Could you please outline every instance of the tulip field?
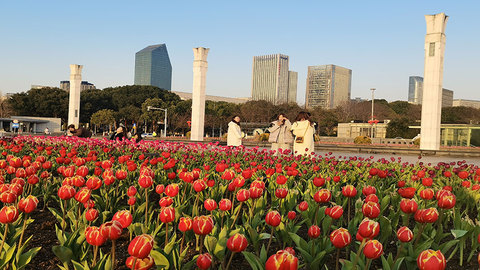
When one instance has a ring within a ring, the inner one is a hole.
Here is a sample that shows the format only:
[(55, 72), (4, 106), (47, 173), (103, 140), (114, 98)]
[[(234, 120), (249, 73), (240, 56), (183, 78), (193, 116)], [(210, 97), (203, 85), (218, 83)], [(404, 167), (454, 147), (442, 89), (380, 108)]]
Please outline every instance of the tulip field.
[(140, 143), (61, 137), (25, 137), (0, 139), (0, 269), (257, 269), (382, 269), (387, 270), (410, 269), (434, 270), (439, 269), (479, 269), (480, 248), (480, 167), (463, 161), (431, 164), (405, 162), (398, 157), (376, 159), (359, 157), (334, 156), (330, 153), (307, 156), (296, 156), (287, 151), (279, 155), (257, 148), (229, 148), (212, 143), (204, 144), (145, 141)]

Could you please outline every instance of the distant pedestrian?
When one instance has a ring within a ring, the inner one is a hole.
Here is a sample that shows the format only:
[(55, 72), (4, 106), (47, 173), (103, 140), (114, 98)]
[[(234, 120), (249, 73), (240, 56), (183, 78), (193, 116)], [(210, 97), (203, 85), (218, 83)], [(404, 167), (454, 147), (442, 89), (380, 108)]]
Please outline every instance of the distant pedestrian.
[(284, 150), (290, 149), (290, 146), (293, 141), (293, 136), (291, 132), (291, 128), (292, 124), (291, 123), (284, 113), (279, 113), (277, 120), (271, 123), (271, 127), (268, 129), (270, 133), (268, 142), (272, 143), (271, 150), (275, 150), (277, 155), (279, 151)]
[(72, 134), (69, 136), (75, 136), (83, 138), (89, 138), (92, 136), (92, 132), (89, 130), (82, 127), (80, 127), (77, 129), (75, 129), (75, 125), (72, 124), (67, 127), (67, 128), (70, 134)]
[(242, 140), (243, 136), (240, 125), (240, 117), (237, 115), (231, 118), (233, 119), (228, 123), (227, 139), (227, 145), (230, 146), (238, 146), (242, 145)]
[(292, 125), (291, 129), (295, 137), (293, 151), (294, 149), (295, 155), (301, 155), (308, 154), (314, 151), (314, 126), (310, 119), (310, 113), (301, 111), (297, 116), (295, 121)]
[(45, 135), (49, 135), (50, 133), (49, 129), (47, 126), (44, 131)]

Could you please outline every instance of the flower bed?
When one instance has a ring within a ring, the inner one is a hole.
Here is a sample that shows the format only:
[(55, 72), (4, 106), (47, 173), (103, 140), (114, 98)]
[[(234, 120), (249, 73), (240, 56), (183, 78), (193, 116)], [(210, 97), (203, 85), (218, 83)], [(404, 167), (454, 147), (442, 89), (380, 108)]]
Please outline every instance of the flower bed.
[(130, 269), (250, 269), (446, 269), (472, 269), (478, 267), (477, 259), (480, 233), (478, 205), (480, 197), (480, 169), (476, 165), (463, 162), (430, 164), (402, 162), (400, 158), (374, 160), (370, 158), (336, 158), (330, 154), (299, 157), (288, 155), (274, 156), (267, 150), (221, 147), (215, 144), (195, 144), (149, 141), (138, 144), (103, 140), (68, 138), (19, 137), (0, 141), (0, 199), (1, 269)]

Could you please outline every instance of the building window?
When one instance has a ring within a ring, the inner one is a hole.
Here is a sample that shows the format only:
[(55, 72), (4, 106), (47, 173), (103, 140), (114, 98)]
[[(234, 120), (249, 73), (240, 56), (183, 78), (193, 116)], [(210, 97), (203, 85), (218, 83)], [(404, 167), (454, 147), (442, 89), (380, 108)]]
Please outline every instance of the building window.
[(431, 42), (429, 45), (429, 56), (435, 56), (435, 42)]

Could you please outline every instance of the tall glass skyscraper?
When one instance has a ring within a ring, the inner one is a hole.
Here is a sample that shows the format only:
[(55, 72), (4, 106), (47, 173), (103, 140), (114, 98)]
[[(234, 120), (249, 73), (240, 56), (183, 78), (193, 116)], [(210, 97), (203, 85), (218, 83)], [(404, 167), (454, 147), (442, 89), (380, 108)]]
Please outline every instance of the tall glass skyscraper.
[(289, 77), (288, 96), (288, 103), (296, 103), (297, 95), (297, 90), (298, 76), (298, 72), (293, 71), (289, 71)]
[(171, 65), (166, 46), (165, 44), (148, 46), (135, 54), (135, 72), (134, 85), (150, 85), (158, 87), (165, 90), (171, 90), (172, 67)]
[(423, 86), (423, 77), (417, 76), (410, 76), (409, 79), (409, 87), (408, 98), (408, 102), (415, 104), (422, 104)]
[(253, 59), (252, 90), (252, 100), (265, 100), (271, 102), (276, 105), (286, 103), (288, 102), (289, 76), (289, 72), (288, 68), (289, 62), (289, 57), (281, 54), (273, 54), (275, 55), (255, 56)]
[(342, 105), (342, 103), (350, 101), (351, 91), (351, 84), (352, 70), (342, 67), (334, 65), (323, 65), (319, 66), (309, 66), (308, 68), (306, 94), (306, 108), (309, 109), (316, 107), (320, 107), (326, 109), (332, 109)]

